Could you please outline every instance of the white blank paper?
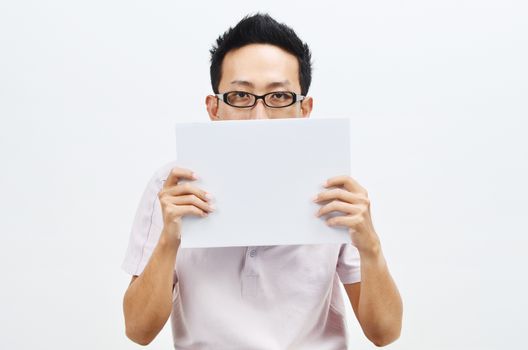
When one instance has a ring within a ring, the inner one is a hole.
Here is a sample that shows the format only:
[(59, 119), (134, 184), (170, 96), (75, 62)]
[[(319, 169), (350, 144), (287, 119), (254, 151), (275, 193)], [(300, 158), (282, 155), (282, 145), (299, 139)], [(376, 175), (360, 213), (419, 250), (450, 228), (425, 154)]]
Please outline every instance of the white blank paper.
[(184, 217), (182, 227), (182, 247), (260, 246), (269, 245), (339, 243), (349, 243), (350, 239), (346, 228), (328, 227), (323, 218), (318, 218), (314, 215), (321, 206), (313, 202), (311, 198), (324, 189), (322, 185), (328, 178), (339, 175), (350, 175), (350, 120), (342, 118), (322, 119), (297, 118), (293, 119), (225, 121), (198, 123), (176, 123), (176, 145), (178, 166), (193, 170), (199, 178), (193, 184), (212, 194), (216, 210), (204, 218)]

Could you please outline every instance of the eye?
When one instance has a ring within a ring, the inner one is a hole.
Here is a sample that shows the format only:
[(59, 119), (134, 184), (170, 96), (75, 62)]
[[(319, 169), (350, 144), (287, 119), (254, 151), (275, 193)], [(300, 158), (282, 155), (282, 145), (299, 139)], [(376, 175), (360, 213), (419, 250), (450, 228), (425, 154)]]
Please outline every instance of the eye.
[(269, 103), (274, 105), (277, 106), (283, 106), (288, 105), (292, 103), (294, 97), (293, 97), (292, 93), (283, 91), (277, 91), (279, 92), (274, 92), (270, 95), (269, 96)]
[(227, 94), (227, 102), (233, 106), (240, 107), (244, 107), (251, 106), (254, 100), (253, 96), (249, 93), (244, 91), (232, 91)]

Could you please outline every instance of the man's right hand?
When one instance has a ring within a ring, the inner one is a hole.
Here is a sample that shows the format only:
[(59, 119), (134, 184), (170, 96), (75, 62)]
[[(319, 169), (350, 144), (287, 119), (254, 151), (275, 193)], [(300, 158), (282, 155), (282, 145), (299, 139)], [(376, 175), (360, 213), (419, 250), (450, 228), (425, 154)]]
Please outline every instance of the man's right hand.
[(172, 311), (173, 299), (175, 262), (181, 239), (181, 222), (183, 216), (188, 215), (205, 216), (213, 210), (210, 198), (206, 192), (194, 186), (189, 182), (197, 179), (189, 169), (173, 168), (158, 195), (161, 204), (164, 227), (158, 242), (146, 266), (139, 276), (134, 276), (124, 296), (123, 306), (127, 336), (136, 343), (143, 345), (149, 344), (159, 333), (169, 318)]
[(162, 210), (162, 215), (164, 223), (163, 234), (170, 240), (181, 241), (181, 225), (182, 217), (186, 215), (191, 215), (204, 217), (214, 210), (214, 206), (211, 203), (212, 198), (210, 194), (188, 182), (184, 182), (181, 180), (188, 180), (193, 181), (197, 179), (196, 175), (190, 170), (182, 168), (175, 167), (171, 171), (168, 177), (158, 195)]

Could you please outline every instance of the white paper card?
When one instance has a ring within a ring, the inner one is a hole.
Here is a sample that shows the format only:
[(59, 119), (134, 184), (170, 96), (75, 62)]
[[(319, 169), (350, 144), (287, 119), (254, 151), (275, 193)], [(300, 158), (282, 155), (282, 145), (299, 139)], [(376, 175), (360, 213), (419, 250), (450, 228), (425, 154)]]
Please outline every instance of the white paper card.
[(204, 218), (184, 216), (182, 226), (182, 247), (208, 247), (340, 243), (350, 243), (350, 238), (346, 227), (329, 227), (324, 220), (327, 216), (318, 219), (315, 215), (321, 205), (313, 202), (312, 198), (324, 189), (322, 185), (328, 178), (340, 175), (350, 175), (350, 120), (343, 118), (328, 118), (322, 119), (297, 118), (293, 119), (226, 121), (199, 123), (176, 123), (176, 143), (178, 166), (190, 169), (197, 174), (198, 180), (191, 183), (212, 194), (216, 210)]

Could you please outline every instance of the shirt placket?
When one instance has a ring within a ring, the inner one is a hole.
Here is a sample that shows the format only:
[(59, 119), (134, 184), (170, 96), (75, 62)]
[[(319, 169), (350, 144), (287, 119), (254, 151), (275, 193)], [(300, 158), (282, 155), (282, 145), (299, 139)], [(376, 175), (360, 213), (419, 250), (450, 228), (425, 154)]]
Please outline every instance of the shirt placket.
[(258, 271), (257, 266), (258, 260), (257, 262), (259, 252), (258, 247), (254, 246), (248, 246), (245, 253), (244, 267), (242, 273), (242, 296), (248, 298), (257, 296), (258, 288)]

